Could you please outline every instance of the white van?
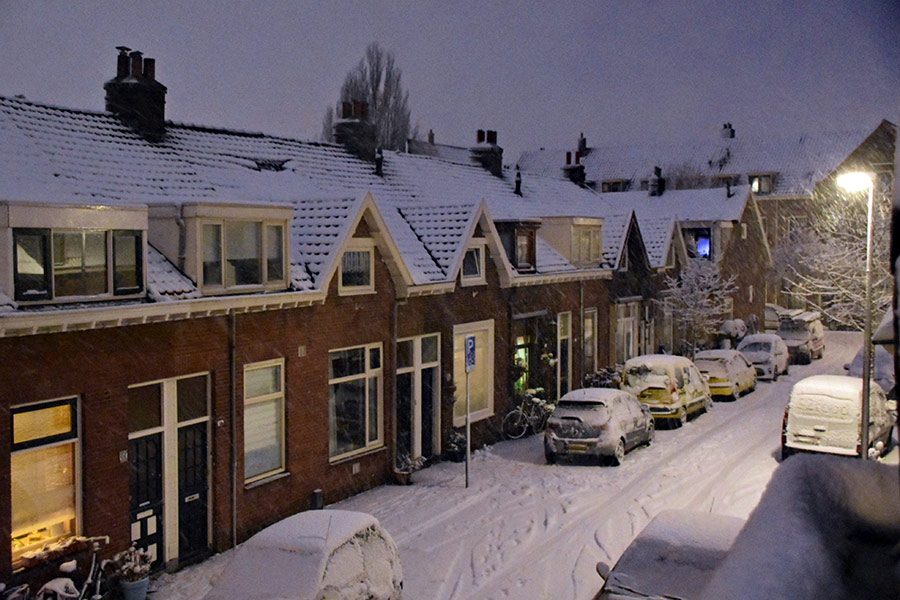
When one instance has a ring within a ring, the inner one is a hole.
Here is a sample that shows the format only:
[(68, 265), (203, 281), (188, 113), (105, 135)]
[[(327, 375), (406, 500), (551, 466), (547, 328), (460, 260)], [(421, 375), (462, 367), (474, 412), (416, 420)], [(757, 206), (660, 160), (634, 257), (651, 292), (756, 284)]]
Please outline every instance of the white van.
[[(853, 456), (861, 456), (861, 419), (862, 379), (853, 377), (836, 375), (817, 375), (803, 379), (794, 385), (784, 416), (782, 438), (782, 459), (797, 451), (808, 451)], [(887, 400), (882, 388), (873, 381), (870, 392), (869, 448), (878, 455), (887, 450), (896, 416), (896, 402)]]

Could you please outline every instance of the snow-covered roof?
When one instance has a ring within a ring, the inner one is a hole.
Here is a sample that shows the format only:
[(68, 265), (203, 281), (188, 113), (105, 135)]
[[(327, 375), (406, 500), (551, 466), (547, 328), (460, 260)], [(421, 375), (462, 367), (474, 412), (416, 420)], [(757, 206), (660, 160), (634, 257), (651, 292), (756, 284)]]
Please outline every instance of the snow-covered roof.
[(164, 255), (148, 243), (147, 278), (148, 290), (152, 298), (156, 301), (169, 301), (190, 298), (198, 298), (202, 295), (194, 283), (173, 265)]
[(846, 375), (814, 375), (801, 380), (794, 385), (791, 395), (806, 394), (826, 395), (832, 397), (848, 398), (861, 397), (863, 379)]
[[(681, 140), (649, 142), (641, 145), (607, 144), (591, 147), (581, 159), (588, 180), (599, 182), (610, 180), (631, 180), (633, 189), (639, 187), (640, 181), (649, 178), (656, 166), (661, 167), (663, 178), (681, 175), (715, 176), (720, 175), (776, 174), (772, 194), (779, 196), (809, 195), (817, 184), (831, 173), (874, 132), (874, 128), (862, 128), (858, 130), (758, 136), (738, 132), (734, 138), (711, 137), (705, 140)], [(561, 177), (567, 150), (541, 150), (524, 151), (517, 162), (523, 170), (551, 177)]]
[(608, 193), (600, 194), (600, 203), (607, 206), (609, 210), (633, 210), (641, 227), (642, 233), (646, 233), (647, 225), (651, 220), (663, 218), (675, 219), (682, 223), (694, 221), (736, 221), (740, 219), (751, 197), (749, 185), (731, 187), (730, 193), (726, 187), (718, 188), (667, 190), (660, 196), (651, 196), (645, 191)]

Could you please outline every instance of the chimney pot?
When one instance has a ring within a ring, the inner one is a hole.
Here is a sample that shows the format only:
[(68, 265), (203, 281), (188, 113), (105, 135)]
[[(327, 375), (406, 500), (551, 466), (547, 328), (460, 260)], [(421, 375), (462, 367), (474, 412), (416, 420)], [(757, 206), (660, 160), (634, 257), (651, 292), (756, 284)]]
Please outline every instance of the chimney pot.
[(486, 133), (486, 142), (491, 145), (497, 145), (497, 132), (489, 129)]
[(117, 59), (117, 73), (116, 77), (120, 79), (128, 76), (130, 67), (130, 59), (128, 54), (130, 50), (128, 47), (120, 46), (116, 48), (119, 52)]
[(351, 102), (347, 101), (341, 103), (341, 119), (350, 119), (353, 115), (353, 107)]
[(481, 129), (477, 129), (477, 143), (483, 143), (485, 140), (485, 131)]
[(571, 165), (571, 158), (572, 153), (569, 151), (567, 151), (566, 154), (566, 166)]
[(367, 121), (369, 112), (369, 106), (367, 102), (359, 102), (360, 106), (359, 115), (360, 120)]
[(148, 58), (143, 60), (143, 75), (145, 79), (151, 80), (155, 80), (155, 59), (151, 58)]
[(139, 51), (133, 51), (130, 53), (131, 67), (131, 76), (136, 78), (140, 78), (143, 74), (142, 63), (142, 53)]
[(576, 151), (574, 157), (575, 162), (574, 163), (575, 165), (579, 165), (580, 163), (580, 152)]

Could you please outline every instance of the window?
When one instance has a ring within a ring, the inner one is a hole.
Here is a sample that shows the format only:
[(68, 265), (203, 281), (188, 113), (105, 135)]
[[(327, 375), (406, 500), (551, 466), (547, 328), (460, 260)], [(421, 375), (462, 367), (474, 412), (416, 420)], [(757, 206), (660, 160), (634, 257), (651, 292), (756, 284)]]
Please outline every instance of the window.
[(573, 227), (573, 258), (576, 263), (582, 265), (594, 263), (598, 263), (602, 257), (602, 246), (601, 229), (597, 227)]
[(601, 191), (605, 193), (608, 192), (623, 192), (629, 190), (629, 180), (607, 180), (602, 182), (601, 187)]
[(331, 351), (329, 357), (330, 453), (332, 460), (378, 447), (383, 446), (382, 399), (381, 381), (382, 377), (381, 343)]
[(375, 291), (374, 282), (374, 242), (370, 239), (353, 238), (342, 255), (339, 272), (339, 294), (344, 295), (371, 293)]
[(486, 283), (485, 272), (485, 246), (484, 242), (479, 242), (467, 249), (464, 256), (461, 272), (461, 285), (476, 285)]
[(638, 333), (639, 321), (639, 302), (620, 302), (615, 305), (616, 327), (616, 361), (621, 364), (637, 354)]
[(13, 230), (14, 242), (14, 283), (16, 299), (22, 301), (45, 300), (57, 298), (140, 294), (143, 290), (143, 233), (138, 230), (61, 230), (17, 228)]
[(283, 471), (285, 458), (284, 441), (284, 359), (246, 365), (244, 369), (244, 476), (245, 482), (255, 481)]
[(558, 359), (557, 366), (557, 378), (558, 398), (560, 398), (570, 390), (571, 382), (571, 370), (572, 365), (571, 354), (571, 311), (557, 314), (557, 355)]
[(516, 268), (521, 271), (528, 270), (534, 270), (535, 266), (535, 229), (516, 229)]
[(770, 174), (760, 174), (756, 175), (751, 175), (748, 177), (752, 191), (757, 194), (763, 195), (771, 193), (773, 188), (773, 176)]
[(454, 326), (453, 335), (453, 374), (458, 400), (454, 405), (454, 427), (460, 427), (465, 424), (466, 408), (465, 340), (468, 335), (474, 335), (476, 346), (476, 368), (468, 374), (470, 409), (470, 420), (473, 422), (493, 416), (494, 328), (493, 320), (478, 321)]
[(37, 549), (47, 543), (77, 534), (79, 458), (77, 398), (67, 398), (12, 408), (11, 502), (12, 524), (12, 556), (14, 563), (27, 551)]
[(741, 239), (747, 239), (747, 235), (748, 231), (747, 223), (740, 223), (741, 231)]
[(202, 280), (204, 287), (219, 287), (230, 288), (244, 286), (271, 286), (285, 283), (285, 258), (284, 225), (254, 221), (226, 220), (221, 222), (203, 223), (201, 228)]
[(596, 372), (597, 368), (597, 308), (590, 308), (584, 310), (583, 325), (583, 350), (584, 372), (591, 374)]
[(711, 240), (710, 229), (706, 228), (700, 228), (696, 229), (688, 229), (684, 230), (686, 244), (689, 257), (693, 258), (702, 257), (707, 259), (711, 258)]

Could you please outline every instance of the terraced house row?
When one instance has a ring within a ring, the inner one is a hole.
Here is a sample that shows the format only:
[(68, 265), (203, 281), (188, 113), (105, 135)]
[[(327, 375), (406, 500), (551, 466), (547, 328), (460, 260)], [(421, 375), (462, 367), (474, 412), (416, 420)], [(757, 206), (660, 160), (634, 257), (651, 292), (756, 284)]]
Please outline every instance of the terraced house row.
[(399, 459), (439, 461), (464, 422), (464, 340), (475, 335), (478, 361), (469, 379), (473, 441), (476, 446), (499, 439), (499, 422), (525, 388), (542, 387), (554, 398), (579, 385), (584, 375), (640, 353), (677, 345), (671, 317), (657, 306), (664, 274), (676, 273), (687, 259), (686, 233), (702, 229), (717, 265), (738, 277), (734, 316), (762, 315), (769, 247), (750, 186), (697, 190), (653, 190), (600, 195), (562, 169), (559, 177), (505, 169), (495, 133), (480, 131), (472, 148), (456, 149), (418, 141), (406, 152), (379, 152), (362, 105), (349, 103), (335, 127), (339, 145), (308, 142), (276, 136), (174, 123), (165, 119), (165, 87), (155, 79), (155, 63), (138, 52), (122, 52), (106, 91), (105, 113), (63, 108), (0, 96), (0, 411), (0, 580), (35, 577), (42, 567), (41, 549), (77, 535), (109, 535), (111, 552), (135, 543), (151, 551), (159, 564), (175, 568), (231, 546), (274, 521), (387, 482)]

